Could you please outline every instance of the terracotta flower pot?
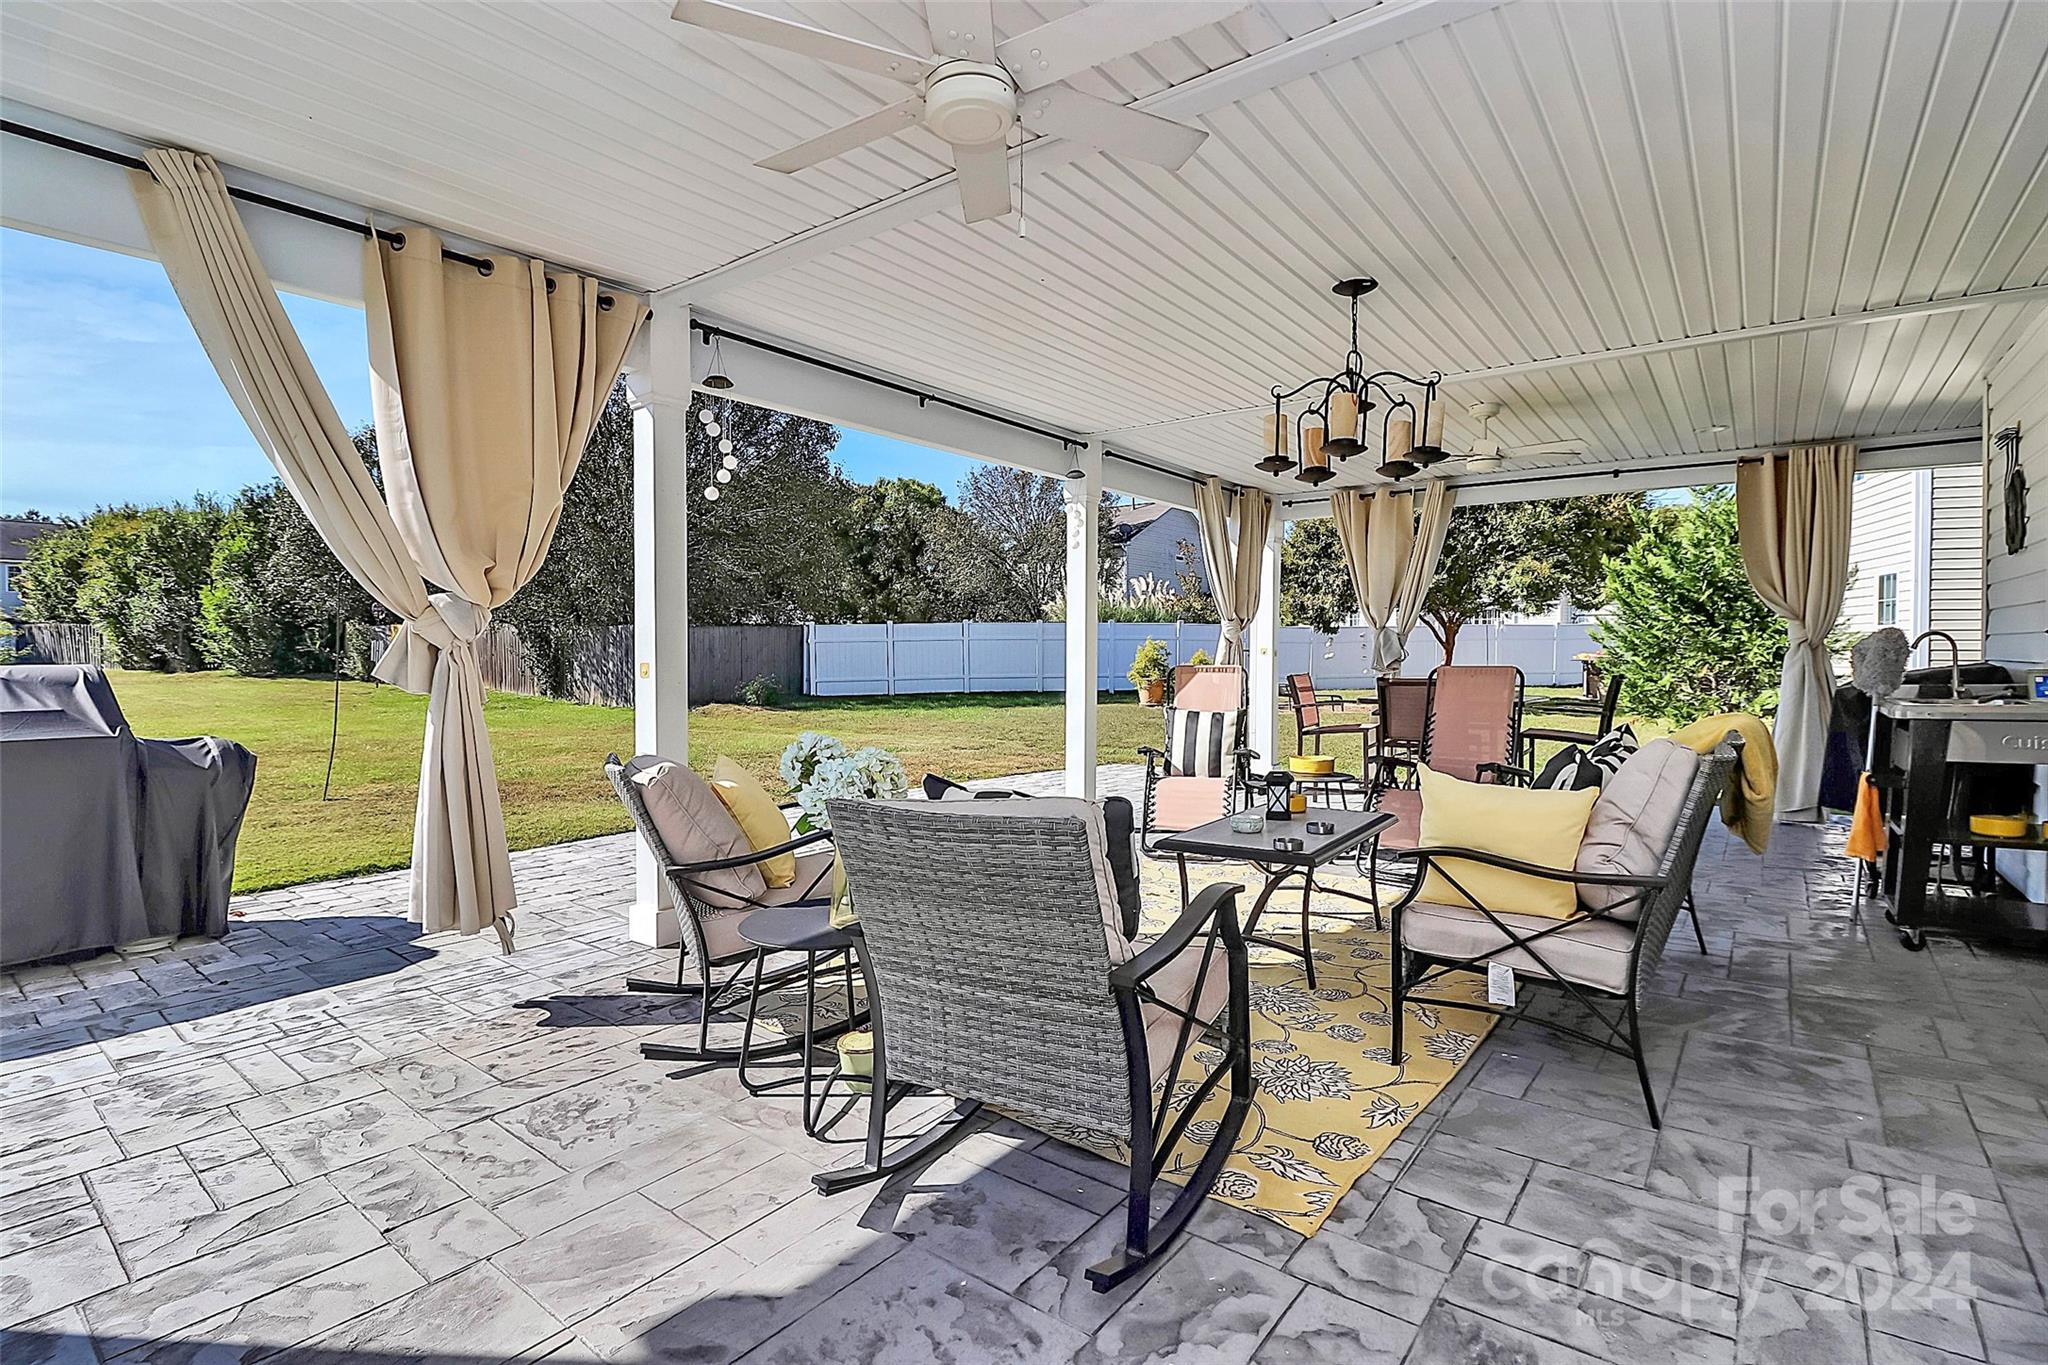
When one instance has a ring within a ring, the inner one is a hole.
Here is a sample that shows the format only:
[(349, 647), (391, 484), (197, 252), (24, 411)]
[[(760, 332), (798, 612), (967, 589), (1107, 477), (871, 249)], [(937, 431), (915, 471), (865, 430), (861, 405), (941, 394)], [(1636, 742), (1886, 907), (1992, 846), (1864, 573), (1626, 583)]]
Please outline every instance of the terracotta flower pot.
[(1158, 706), (1164, 703), (1166, 684), (1164, 679), (1152, 679), (1141, 683), (1138, 689), (1141, 703), (1148, 706)]

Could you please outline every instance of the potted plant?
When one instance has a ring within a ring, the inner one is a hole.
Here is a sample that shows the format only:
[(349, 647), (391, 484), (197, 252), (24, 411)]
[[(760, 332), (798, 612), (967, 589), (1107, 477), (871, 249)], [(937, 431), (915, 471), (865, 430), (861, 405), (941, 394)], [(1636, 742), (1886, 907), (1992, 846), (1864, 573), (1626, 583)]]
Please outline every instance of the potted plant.
[(1170, 657), (1166, 643), (1157, 639), (1148, 638), (1138, 649), (1127, 675), (1137, 689), (1142, 704), (1150, 706), (1163, 705), (1166, 683), (1170, 669)]

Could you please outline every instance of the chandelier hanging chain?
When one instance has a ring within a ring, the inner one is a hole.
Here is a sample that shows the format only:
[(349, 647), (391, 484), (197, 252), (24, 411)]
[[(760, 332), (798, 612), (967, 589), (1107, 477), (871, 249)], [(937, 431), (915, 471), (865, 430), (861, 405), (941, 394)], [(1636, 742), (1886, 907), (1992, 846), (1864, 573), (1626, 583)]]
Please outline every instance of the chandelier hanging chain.
[[(1367, 374), (1358, 331), (1359, 300), (1378, 286), (1369, 276), (1338, 281), (1331, 291), (1349, 299), (1349, 345), (1341, 371), (1333, 375), (1308, 379), (1290, 390), (1275, 384), (1270, 391), (1274, 407), (1266, 422), (1266, 453), (1257, 466), (1272, 475), (1293, 470), (1295, 479), (1315, 486), (1335, 476), (1332, 459), (1342, 462), (1373, 448), (1373, 413), (1382, 412), (1378, 425), (1379, 475), (1397, 482), (1444, 458), (1442, 446), (1443, 411), (1436, 392), (1443, 376), (1437, 370), (1420, 377), (1387, 368)], [(1287, 402), (1320, 386), (1320, 401), (1308, 404), (1290, 422), (1285, 411)], [(1410, 388), (1421, 390), (1420, 407), (1409, 395)]]

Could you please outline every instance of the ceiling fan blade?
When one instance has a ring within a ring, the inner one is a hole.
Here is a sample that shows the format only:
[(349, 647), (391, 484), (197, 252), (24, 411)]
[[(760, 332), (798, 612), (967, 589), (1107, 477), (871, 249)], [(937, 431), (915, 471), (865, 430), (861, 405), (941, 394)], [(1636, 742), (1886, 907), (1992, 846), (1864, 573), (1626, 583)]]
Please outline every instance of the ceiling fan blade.
[(1518, 457), (1576, 454), (1585, 454), (1589, 448), (1589, 442), (1579, 439), (1572, 439), (1562, 441), (1525, 445), (1512, 448), (1512, 454)]
[(1074, 141), (1100, 150), (1178, 170), (1204, 142), (1208, 133), (1158, 116), (1090, 96), (1068, 86), (1054, 85), (1030, 93), (1020, 103), (1020, 118), (1036, 132)]
[(1007, 147), (1002, 142), (996, 142), (979, 147), (955, 147), (955, 163), (965, 221), (970, 224), (1007, 215), (1011, 210)]
[(924, 99), (914, 96), (759, 160), (756, 164), (764, 168), (784, 173), (792, 173), (871, 142), (915, 126), (924, 109)]
[(925, 0), (934, 53), (942, 59), (964, 59), (987, 64), (996, 61), (996, 46), (990, 0)]
[(671, 15), (677, 21), (915, 85), (921, 82), (931, 63), (927, 59), (717, 0), (677, 0)]
[(996, 58), (1014, 77), (1021, 91), (1030, 91), (1225, 18), (1245, 8), (1249, 0), (1103, 0), (997, 45)]

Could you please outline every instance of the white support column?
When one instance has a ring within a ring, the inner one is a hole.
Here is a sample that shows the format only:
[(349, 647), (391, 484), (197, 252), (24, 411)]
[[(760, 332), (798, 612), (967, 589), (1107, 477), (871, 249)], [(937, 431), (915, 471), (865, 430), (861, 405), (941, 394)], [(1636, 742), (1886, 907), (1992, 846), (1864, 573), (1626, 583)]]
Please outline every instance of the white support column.
[(1096, 523), (1102, 491), (1100, 454), (1092, 449), (1072, 455), (1079, 477), (1068, 477), (1065, 486), (1066, 531), (1065, 786), (1067, 794), (1092, 799), (1096, 794), (1098, 636), (1099, 632), (1100, 564)]
[(1251, 621), (1245, 645), (1250, 706), (1248, 741), (1266, 770), (1278, 765), (1276, 722), (1278, 686), (1278, 646), (1281, 549), (1287, 526), (1276, 507), (1264, 545), (1256, 547), (1239, 546), (1239, 554), (1255, 551), (1261, 555), (1261, 585), (1259, 602)]
[[(688, 422), (692, 394), (688, 308), (659, 301), (644, 335), (645, 357), (626, 380), (634, 403), (635, 743), (638, 751), (688, 761), (688, 598), (687, 594)], [(670, 946), (680, 934), (660, 874), (645, 846), (636, 846), (636, 897), (629, 915), (629, 938), (647, 946)]]

